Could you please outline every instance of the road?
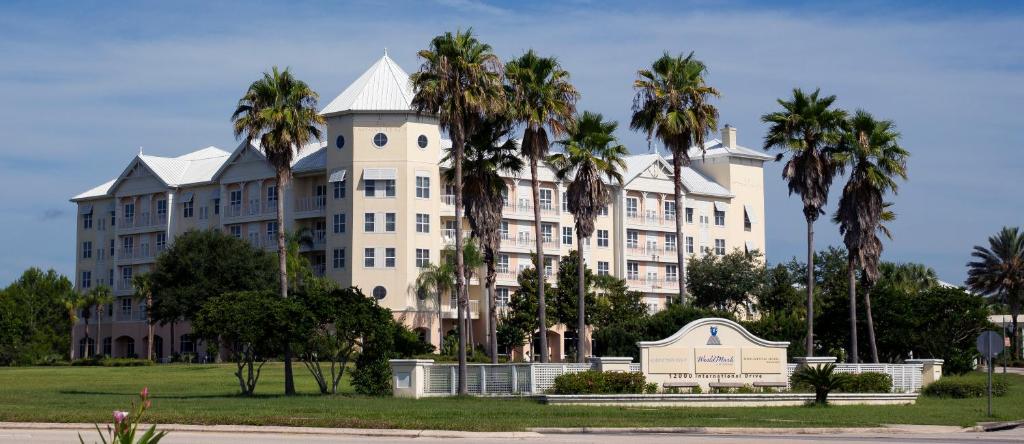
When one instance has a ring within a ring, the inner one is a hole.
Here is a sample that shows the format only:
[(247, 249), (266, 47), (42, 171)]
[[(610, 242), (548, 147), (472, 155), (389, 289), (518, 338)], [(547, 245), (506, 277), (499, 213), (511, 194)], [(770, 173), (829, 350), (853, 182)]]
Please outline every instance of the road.
[[(831, 442), (848, 444), (897, 442), (902, 443), (1024, 443), (1024, 428), (997, 432), (979, 433), (940, 433), (920, 434), (898, 433), (878, 434), (862, 433), (819, 435), (759, 435), (653, 434), (550, 434), (520, 438), (450, 438), (418, 437), (414, 438), (299, 434), (198, 432), (174, 431), (160, 444), (196, 444), (201, 443), (254, 444), (343, 443), (375, 443), (422, 444), (459, 442), (492, 444), (515, 443), (519, 444), (533, 442), (547, 444), (576, 443), (596, 443), (619, 444), (636, 440), (646, 444), (707, 442), (718, 444), (767, 444), (801, 442)], [(78, 431), (72, 430), (2, 429), (0, 433), (0, 443), (31, 443), (50, 444), (78, 442)], [(95, 432), (83, 434), (87, 443), (96, 438)]]

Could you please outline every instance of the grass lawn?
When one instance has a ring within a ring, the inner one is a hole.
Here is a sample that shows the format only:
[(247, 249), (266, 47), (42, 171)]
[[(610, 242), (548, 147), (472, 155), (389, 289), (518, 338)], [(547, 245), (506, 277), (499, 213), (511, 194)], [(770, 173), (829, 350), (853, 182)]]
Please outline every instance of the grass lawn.
[(857, 406), (745, 408), (651, 408), (550, 406), (523, 399), (446, 398), (416, 400), (362, 397), (353, 395), (319, 396), (312, 378), (300, 363), (295, 368), (298, 397), (283, 397), (283, 366), (268, 363), (254, 397), (239, 397), (232, 365), (169, 365), (124, 368), (68, 367), (0, 368), (0, 421), (71, 422), (107, 422), (113, 409), (125, 409), (143, 386), (148, 386), (155, 399), (148, 420), (161, 423), (282, 425), (372, 428), (435, 429), (483, 431), (516, 431), (532, 427), (575, 426), (626, 427), (635, 426), (861, 427), (894, 424), (972, 425), (980, 421), (1024, 419), (1024, 376), (1010, 375), (1010, 393), (993, 401), (996, 418), (985, 417), (985, 399), (945, 400), (921, 397), (915, 406)]

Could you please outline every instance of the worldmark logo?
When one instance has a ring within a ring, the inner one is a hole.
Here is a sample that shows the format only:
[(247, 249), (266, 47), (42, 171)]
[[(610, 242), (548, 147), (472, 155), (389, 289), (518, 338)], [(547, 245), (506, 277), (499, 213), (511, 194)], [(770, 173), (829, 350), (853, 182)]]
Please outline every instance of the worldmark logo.
[(718, 331), (718, 327), (714, 326), (711, 326), (710, 329), (711, 336), (709, 338), (706, 345), (722, 345), (717, 335)]

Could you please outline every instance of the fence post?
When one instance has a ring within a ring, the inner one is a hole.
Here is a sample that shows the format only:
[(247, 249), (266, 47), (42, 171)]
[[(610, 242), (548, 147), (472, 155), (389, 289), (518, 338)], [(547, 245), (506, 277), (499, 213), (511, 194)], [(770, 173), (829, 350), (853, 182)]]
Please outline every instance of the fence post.
[(486, 365), (480, 365), (480, 380), (481, 394), (487, 394), (486, 371)]
[(511, 393), (518, 393), (518, 375), (517, 366), (513, 364), (510, 365), (511, 369)]
[(455, 395), (457, 391), (457, 385), (458, 385), (456, 369), (454, 366), (450, 366), (450, 394)]
[(530, 388), (529, 394), (536, 394), (536, 383), (535, 364), (532, 363), (527, 365), (530, 370), (530, 377), (529, 384), (530, 382), (529, 390)]

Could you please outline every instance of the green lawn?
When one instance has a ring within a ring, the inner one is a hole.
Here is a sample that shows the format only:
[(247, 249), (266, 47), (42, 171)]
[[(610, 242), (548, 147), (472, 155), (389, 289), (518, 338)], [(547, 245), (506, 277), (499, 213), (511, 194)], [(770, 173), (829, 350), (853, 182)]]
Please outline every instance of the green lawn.
[(300, 363), (295, 369), (300, 396), (283, 398), (283, 368), (278, 364), (268, 364), (254, 398), (236, 397), (238, 390), (231, 365), (171, 365), (123, 368), (74, 367), (0, 368), (0, 421), (75, 422), (107, 422), (113, 409), (124, 409), (144, 385), (155, 395), (150, 419), (162, 423), (209, 424), (250, 424), (375, 428), (440, 429), (486, 431), (515, 431), (533, 427), (576, 426), (623, 427), (632, 426), (721, 426), (794, 427), (877, 426), (881, 424), (931, 424), (968, 426), (980, 421), (1024, 419), (1024, 376), (1010, 375), (1012, 383), (1009, 395), (994, 400), (995, 419), (985, 417), (985, 399), (941, 400), (921, 397), (916, 406), (861, 406), (750, 408), (642, 408), (549, 406), (522, 399), (441, 398), (418, 400), (361, 397), (352, 395), (322, 396), (316, 394), (315, 383)]

